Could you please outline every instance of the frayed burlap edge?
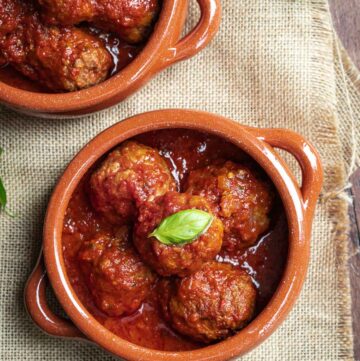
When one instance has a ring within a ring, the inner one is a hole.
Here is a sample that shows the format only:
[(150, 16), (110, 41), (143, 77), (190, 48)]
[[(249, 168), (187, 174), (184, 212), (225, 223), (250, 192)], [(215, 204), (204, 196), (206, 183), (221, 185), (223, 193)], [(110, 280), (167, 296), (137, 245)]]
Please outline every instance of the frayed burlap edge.
[(353, 62), (345, 49), (342, 44), (339, 38), (336, 38), (336, 40), (340, 49), (340, 53), (341, 59), (340, 59), (348, 76), (357, 89), (359, 92), (360, 90), (360, 72), (356, 65)]
[[(333, 224), (333, 240), (336, 250), (336, 270), (338, 290), (338, 303), (339, 309), (338, 332), (341, 337), (339, 348), (339, 355), (342, 360), (354, 360), (351, 303), (351, 294), (348, 264), (349, 254), (349, 232), (350, 222), (348, 212), (348, 204), (344, 188), (346, 184), (346, 174), (344, 160), (344, 154), (339, 155), (338, 165), (334, 166), (334, 160), (330, 161), (323, 159), (325, 182), (321, 201), (326, 203), (328, 212)], [(313, 45), (316, 49), (312, 54), (317, 54), (312, 60), (312, 79), (316, 79), (313, 85), (313, 109), (319, 109), (312, 114), (309, 114), (314, 126), (313, 131), (317, 133), (319, 137), (326, 140), (329, 144), (342, 149), (338, 132), (338, 120), (336, 109), (336, 101), (329, 110), (329, 99), (336, 99), (335, 71), (333, 54), (328, 54), (334, 40), (330, 13), (328, 3), (320, 0), (312, 0)], [(324, 87), (324, 82), (334, 81), (334, 88), (325, 93), (323, 89), (331, 89), (331, 87)], [(332, 192), (332, 196), (326, 197)]]
[[(349, 239), (350, 221), (348, 213), (349, 209), (349, 203), (340, 196), (327, 200), (327, 209), (330, 216), (334, 223), (333, 234), (333, 240), (335, 244), (336, 256), (336, 269), (339, 299), (339, 313), (340, 317), (338, 325), (338, 331), (341, 336), (341, 342), (339, 346), (340, 350), (339, 355), (342, 360), (354, 360), (353, 339), (351, 299), (351, 294), (349, 272), (348, 262), (349, 258)], [(331, 177), (336, 185), (343, 184), (345, 180), (344, 168), (340, 166), (333, 169), (331, 174), (326, 175)]]
[[(334, 31), (334, 54), (336, 69), (336, 84), (338, 93), (342, 93), (344, 100), (338, 94), (338, 118), (341, 118), (340, 127), (346, 125), (346, 133), (349, 137), (350, 141), (346, 141), (348, 150), (344, 149), (344, 160), (347, 165), (347, 180), (349, 180), (353, 173), (360, 165), (360, 145), (359, 141), (360, 129), (359, 117), (360, 113), (360, 72), (352, 61), (342, 44), (340, 39)], [(346, 148), (345, 144), (342, 144), (342, 146)], [(344, 109), (346, 110), (344, 114)]]

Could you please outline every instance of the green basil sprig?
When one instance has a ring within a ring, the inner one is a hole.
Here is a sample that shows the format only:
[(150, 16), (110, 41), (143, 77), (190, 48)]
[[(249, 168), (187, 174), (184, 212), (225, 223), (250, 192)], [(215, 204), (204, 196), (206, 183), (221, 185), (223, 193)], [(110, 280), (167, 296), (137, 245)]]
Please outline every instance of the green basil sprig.
[[(0, 211), (4, 211), (7, 215), (11, 217), (15, 217), (15, 216), (12, 212), (11, 213), (7, 207), (7, 193), (2, 180), (0, 176)], [(3, 151), (3, 150), (0, 146), (0, 156), (2, 155)]]
[(166, 245), (181, 245), (190, 243), (198, 238), (202, 234), (206, 232), (210, 226), (214, 218), (210, 213), (196, 209), (190, 209), (188, 210), (180, 211), (162, 220), (160, 224), (153, 232), (148, 235), (148, 237), (155, 237), (157, 240)]
[[(5, 210), (6, 208), (7, 200), (7, 196), (5, 188), (2, 181), (1, 176), (0, 179), (0, 210)], [(0, 146), (0, 156), (2, 155), (3, 151), (3, 150)]]
[(2, 211), (6, 209), (7, 200), (7, 196), (6, 191), (1, 178), (0, 179), (0, 210), (2, 210)]

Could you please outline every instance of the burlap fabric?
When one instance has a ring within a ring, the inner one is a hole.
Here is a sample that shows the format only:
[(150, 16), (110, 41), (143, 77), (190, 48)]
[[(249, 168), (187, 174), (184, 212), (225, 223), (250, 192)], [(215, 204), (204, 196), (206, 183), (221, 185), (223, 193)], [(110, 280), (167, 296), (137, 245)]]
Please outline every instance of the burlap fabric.
[[(326, 0), (223, 0), (223, 20), (220, 32), (215, 41), (197, 57), (165, 71), (137, 94), (115, 108), (78, 120), (47, 121), (16, 114), (4, 108), (0, 112), (0, 144), (6, 151), (0, 163), (0, 171), (9, 193), (9, 206), (18, 216), (14, 219), (0, 215), (0, 317), (1, 321), (0, 360), (85, 360), (90, 361), (112, 359), (105, 352), (88, 344), (52, 338), (40, 332), (27, 317), (22, 300), (24, 283), (32, 268), (40, 248), (43, 216), (50, 193), (58, 177), (70, 159), (85, 143), (99, 132), (114, 123), (131, 115), (153, 109), (175, 107), (200, 109), (218, 113), (253, 126), (290, 128), (301, 133), (312, 141), (321, 153), (325, 171), (325, 182), (322, 199), (317, 209), (312, 240), (311, 264), (308, 278), (298, 303), (287, 320), (270, 339), (244, 358), (244, 360), (353, 360), (349, 285), (346, 265), (347, 257), (347, 204), (341, 191), (346, 183), (346, 173), (354, 143), (349, 142), (352, 122), (349, 116), (348, 97), (353, 102), (355, 110), (360, 114), (360, 101), (356, 88), (354, 72), (340, 72), (342, 60), (335, 48), (335, 42)], [(192, 23), (196, 17), (196, 5), (191, 5)], [(351, 91), (350, 96), (345, 92), (349, 87)]]

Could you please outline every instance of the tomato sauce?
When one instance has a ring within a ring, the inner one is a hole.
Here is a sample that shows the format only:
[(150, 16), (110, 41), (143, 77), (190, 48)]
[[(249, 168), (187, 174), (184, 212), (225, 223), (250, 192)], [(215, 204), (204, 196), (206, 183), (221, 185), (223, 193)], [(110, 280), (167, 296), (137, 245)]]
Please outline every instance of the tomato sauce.
[(109, 77), (110, 77), (117, 73), (124, 68), (133, 61), (143, 48), (144, 46), (143, 44), (133, 45), (129, 44), (122, 40), (113, 33), (106, 32), (91, 26), (87, 28), (90, 34), (94, 35), (100, 38), (104, 43), (113, 60), (113, 66), (110, 72)]
[[(108, 77), (111, 77), (123, 69), (133, 61), (143, 48), (145, 44), (132, 45), (125, 42), (120, 39), (115, 35), (111, 33), (105, 32), (93, 27), (82, 28), (88, 31), (89, 33), (98, 37), (104, 42), (106, 48), (112, 57), (113, 65), (109, 73)], [(40, 84), (29, 79), (13, 68), (0, 58), (0, 81), (15, 87), (25, 90), (36, 92), (44, 92), (48, 93), (53, 91)]]
[[(83, 242), (92, 238), (100, 231), (112, 232), (113, 228), (104, 218), (92, 209), (88, 196), (88, 180), (91, 170), (78, 186), (71, 199), (65, 217), (63, 231), (63, 249), (66, 268), (71, 283), (80, 300), (101, 324), (119, 336), (129, 341), (142, 346), (154, 349), (172, 351), (188, 350), (202, 347), (202, 344), (196, 343), (178, 334), (166, 325), (159, 308), (156, 287), (154, 287), (150, 296), (135, 313), (129, 316), (115, 317), (108, 317), (96, 307), (80, 271), (76, 256)], [(178, 190), (181, 191), (189, 171), (206, 166), (219, 159), (245, 163), (254, 166), (254, 162), (247, 155), (232, 144), (212, 135), (186, 130), (179, 129), (152, 132), (137, 136), (136, 140), (149, 146), (159, 149), (161, 155), (165, 158), (177, 184)], [(231, 252), (221, 251), (216, 258), (220, 262), (228, 262), (245, 270), (251, 276), (258, 293), (255, 317), (259, 314), (269, 301), (274, 293), (280, 281), (286, 262), (288, 246), (288, 231), (286, 217), (279, 196), (276, 196), (275, 204), (271, 213), (271, 225), (269, 231), (259, 239), (256, 245), (243, 251)], [(260, 174), (264, 175), (260, 169)]]

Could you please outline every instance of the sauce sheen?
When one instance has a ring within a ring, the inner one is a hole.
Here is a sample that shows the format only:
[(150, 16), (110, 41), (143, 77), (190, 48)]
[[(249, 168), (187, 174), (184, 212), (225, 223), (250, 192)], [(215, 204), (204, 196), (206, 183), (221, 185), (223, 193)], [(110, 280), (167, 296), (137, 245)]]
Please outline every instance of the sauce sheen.
[[(63, 236), (63, 251), (67, 272), (72, 285), (78, 296), (90, 313), (102, 324), (117, 335), (129, 341), (142, 346), (154, 349), (170, 351), (192, 350), (204, 346), (178, 334), (167, 325), (162, 316), (159, 306), (156, 284), (152, 290), (150, 295), (138, 310), (129, 316), (113, 317), (106, 315), (97, 308), (94, 302), (80, 271), (76, 256), (83, 242), (91, 239), (99, 232), (115, 232), (115, 226), (110, 224), (107, 220), (93, 210), (88, 197), (88, 182), (92, 169), (89, 174), (82, 180), (71, 199), (64, 219)], [(180, 129), (151, 132), (140, 135), (135, 140), (151, 147), (157, 148), (166, 161), (175, 180), (179, 191), (183, 191), (183, 187), (189, 171), (206, 166), (217, 160), (230, 160), (254, 167), (254, 162), (244, 153), (232, 144), (214, 136), (198, 132)], [(286, 217), (279, 196), (276, 196), (274, 207), (270, 214), (271, 222), (269, 231), (261, 237), (255, 245), (243, 251), (231, 252), (223, 250), (216, 257), (217, 261), (230, 263), (237, 267), (244, 269), (251, 277), (258, 293), (255, 316), (261, 312), (273, 295), (280, 281), (286, 262), (288, 246), (288, 231)], [(266, 177), (260, 169), (260, 176)]]

